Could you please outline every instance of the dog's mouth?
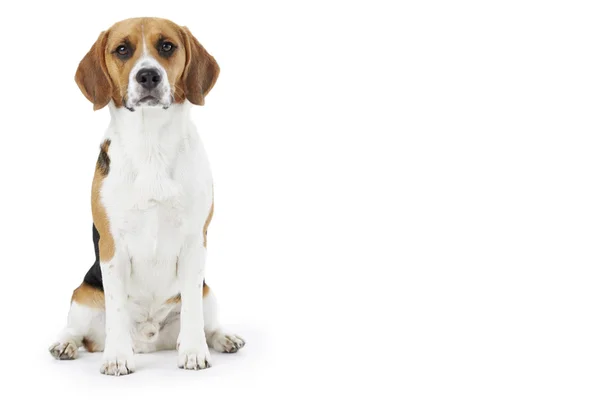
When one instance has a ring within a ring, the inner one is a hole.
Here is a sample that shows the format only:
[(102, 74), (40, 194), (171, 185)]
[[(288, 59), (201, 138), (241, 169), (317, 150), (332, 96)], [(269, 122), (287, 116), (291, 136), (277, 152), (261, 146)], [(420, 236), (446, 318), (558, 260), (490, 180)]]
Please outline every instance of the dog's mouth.
[(157, 105), (160, 101), (160, 99), (152, 95), (147, 95), (139, 99), (136, 105), (143, 105), (141, 104), (148, 105), (152, 105), (150, 106)]
[(136, 99), (127, 100), (125, 96), (123, 99), (123, 103), (127, 109), (133, 112), (138, 107), (161, 107), (164, 109), (168, 109), (172, 103), (168, 102), (165, 102), (161, 97), (154, 94), (146, 94)]

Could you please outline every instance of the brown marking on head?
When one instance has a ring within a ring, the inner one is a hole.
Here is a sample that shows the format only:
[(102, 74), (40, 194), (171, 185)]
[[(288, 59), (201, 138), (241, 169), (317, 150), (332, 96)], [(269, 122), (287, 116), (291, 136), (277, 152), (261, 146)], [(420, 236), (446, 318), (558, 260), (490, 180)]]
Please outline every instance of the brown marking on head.
[[(154, 18), (134, 18), (118, 22), (106, 31), (102, 32), (93, 46), (80, 63), (75, 78), (81, 91), (94, 105), (94, 110), (103, 108), (112, 99), (117, 107), (121, 107), (127, 95), (131, 70), (143, 54), (145, 42), (147, 55), (157, 60), (165, 70), (175, 102), (180, 104), (187, 98), (192, 104), (203, 105), (205, 97), (213, 87), (219, 75), (219, 67), (215, 60), (190, 32), (187, 27), (182, 27), (166, 19)], [(169, 52), (162, 51), (164, 42), (173, 44), (173, 50)]]
[(105, 140), (101, 146), (100, 154), (98, 160), (93, 180), (91, 198), (93, 222), (100, 236), (99, 243), (99, 251), (100, 261), (106, 262), (113, 258), (115, 249), (114, 240), (110, 230), (110, 226), (107, 214), (101, 198), (101, 190), (104, 179), (108, 174), (110, 170), (110, 159), (108, 153), (110, 145), (110, 140)]
[(105, 306), (104, 292), (101, 290), (91, 286), (84, 282), (79, 287), (74, 290), (71, 301), (83, 305), (93, 308), (104, 308)]
[(213, 201), (203, 228), (203, 232), (204, 242), (203, 242), (205, 249), (207, 246), (207, 233), (209, 225), (212, 220), (213, 215), (214, 211), (214, 199)]
[(82, 341), (82, 344), (87, 351), (91, 353), (103, 351), (103, 349), (95, 342), (89, 338), (88, 337), (84, 337)]

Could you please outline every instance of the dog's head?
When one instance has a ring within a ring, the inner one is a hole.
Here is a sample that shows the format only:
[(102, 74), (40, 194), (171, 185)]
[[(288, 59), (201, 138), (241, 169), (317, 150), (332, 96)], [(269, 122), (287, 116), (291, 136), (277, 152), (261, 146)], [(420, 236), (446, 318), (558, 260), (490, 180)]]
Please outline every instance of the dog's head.
[(219, 74), (219, 67), (215, 60), (202, 46), (186, 27), (182, 27), (168, 20), (155, 18), (135, 18), (119, 22), (100, 34), (97, 40), (79, 64), (75, 79), (84, 96), (94, 104), (94, 110), (102, 109), (112, 99), (117, 107), (125, 107), (132, 111), (139, 107), (159, 107), (168, 108), (173, 102), (180, 103), (186, 99), (197, 105), (203, 105), (205, 97), (214, 85)]

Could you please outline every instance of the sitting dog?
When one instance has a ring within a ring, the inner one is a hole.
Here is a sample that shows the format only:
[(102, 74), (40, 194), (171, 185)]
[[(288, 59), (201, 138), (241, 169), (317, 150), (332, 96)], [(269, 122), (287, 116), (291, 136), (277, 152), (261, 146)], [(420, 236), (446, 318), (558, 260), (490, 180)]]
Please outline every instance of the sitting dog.
[(196, 370), (210, 367), (209, 346), (219, 352), (234, 353), (246, 344), (239, 336), (222, 331), (217, 320), (215, 297), (204, 281), (207, 232), (213, 213), (213, 183), (207, 156), (190, 116), (191, 104), (203, 105), (220, 72), (215, 60), (186, 28), (167, 20), (154, 18), (136, 18), (121, 21), (102, 33), (80, 63), (75, 78), (81, 91), (97, 110), (108, 105), (111, 121), (101, 145), (92, 185), (91, 199), (96, 260), (79, 287), (73, 292), (67, 325), (50, 349), (51, 355), (60, 360), (75, 359), (80, 345), (92, 352), (104, 351), (101, 372), (108, 375), (124, 375), (135, 371), (133, 353), (177, 349), (179, 368)]

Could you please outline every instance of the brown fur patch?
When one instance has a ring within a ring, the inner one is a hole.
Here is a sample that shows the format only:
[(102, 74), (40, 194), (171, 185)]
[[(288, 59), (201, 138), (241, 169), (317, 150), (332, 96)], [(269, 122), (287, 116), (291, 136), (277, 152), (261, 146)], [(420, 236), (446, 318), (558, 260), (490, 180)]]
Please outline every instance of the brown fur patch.
[[(176, 304), (181, 302), (181, 295), (179, 294), (176, 295), (170, 298), (166, 301), (166, 304)], [(208, 285), (207, 285), (204, 280), (203, 285), (203, 297), (206, 297), (210, 291), (210, 289)]]
[(216, 61), (205, 49), (191, 33), (187, 27), (181, 27), (181, 32), (186, 42), (186, 48), (187, 58), (184, 75), (182, 80), (186, 98), (192, 103), (196, 105), (204, 105), (204, 98), (213, 87), (220, 73), (220, 69)]
[(168, 304), (176, 304), (181, 302), (181, 295), (179, 294), (176, 295), (170, 298), (165, 302)]
[(71, 301), (79, 304), (88, 306), (94, 308), (105, 308), (105, 303), (104, 292), (101, 290), (93, 287), (84, 282), (79, 287), (74, 290)]
[(96, 352), (102, 351), (96, 343), (90, 339), (86, 337), (84, 337), (82, 341), (82, 344), (87, 351), (91, 353)]
[(100, 193), (104, 179), (109, 174), (110, 160), (108, 153), (110, 141), (106, 140), (101, 146), (101, 150), (97, 164), (93, 180), (91, 197), (93, 221), (100, 235), (99, 244), (100, 261), (106, 262), (113, 258), (115, 249), (114, 240), (112, 236), (106, 211), (102, 203)]
[(97, 40), (84, 57), (80, 63), (76, 72), (75, 80), (81, 91), (87, 99), (93, 103), (95, 110), (101, 109), (109, 103), (112, 95), (113, 90), (107, 68), (106, 69), (105, 54), (106, 44), (108, 33), (105, 31), (100, 34)]
[(203, 243), (205, 248), (207, 247), (207, 233), (209, 225), (212, 220), (214, 211), (214, 199), (213, 201), (210, 210), (204, 225), (203, 229), (203, 233), (204, 241)]

